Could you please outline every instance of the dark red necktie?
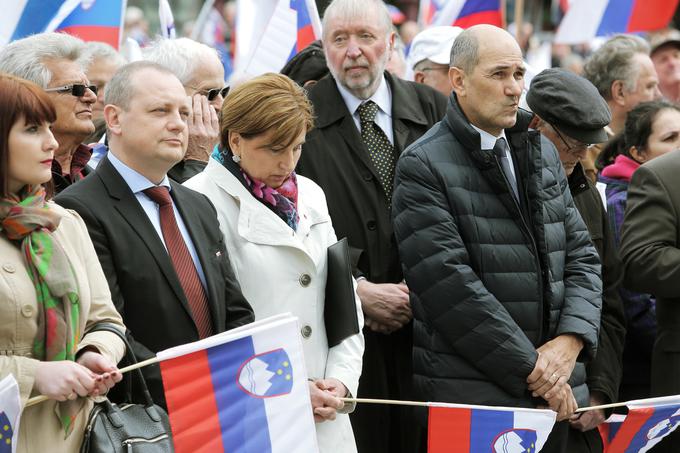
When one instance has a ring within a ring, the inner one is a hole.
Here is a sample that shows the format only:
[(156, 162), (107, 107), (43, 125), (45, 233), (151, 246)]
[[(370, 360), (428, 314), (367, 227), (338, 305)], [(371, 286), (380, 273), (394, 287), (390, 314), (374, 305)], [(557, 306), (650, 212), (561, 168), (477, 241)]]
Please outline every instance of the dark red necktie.
[(167, 187), (158, 186), (145, 189), (144, 193), (159, 205), (161, 229), (169, 255), (188, 301), (200, 338), (211, 336), (213, 332), (207, 297), (189, 250), (181, 234), (174, 214), (172, 198)]

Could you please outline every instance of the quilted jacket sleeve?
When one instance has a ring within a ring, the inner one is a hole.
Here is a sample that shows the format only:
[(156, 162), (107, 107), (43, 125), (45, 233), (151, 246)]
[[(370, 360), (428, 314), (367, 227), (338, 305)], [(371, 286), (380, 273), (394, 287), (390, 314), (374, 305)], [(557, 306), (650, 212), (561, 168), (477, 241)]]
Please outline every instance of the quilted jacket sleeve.
[(459, 233), (456, 221), (449, 208), (443, 185), (433, 173), (424, 158), (413, 152), (408, 152), (400, 158), (397, 169), (392, 207), (394, 228), (406, 281), (410, 289), (415, 316), (437, 335), (444, 339), (456, 353), (467, 360), (509, 393), (518, 397), (524, 396), (526, 388), (526, 378), (534, 368), (537, 356), (534, 346), (494, 295), (490, 293), (470, 266), (468, 253)]
[(564, 272), (565, 297), (555, 335), (570, 334), (578, 335), (584, 341), (584, 347), (581, 354), (584, 360), (589, 360), (595, 357), (597, 349), (602, 303), (602, 285), (600, 259), (590, 237), (588, 230), (575, 205), (567, 183), (566, 177), (560, 163), (558, 173), (566, 210), (564, 225), (566, 237), (566, 252)]

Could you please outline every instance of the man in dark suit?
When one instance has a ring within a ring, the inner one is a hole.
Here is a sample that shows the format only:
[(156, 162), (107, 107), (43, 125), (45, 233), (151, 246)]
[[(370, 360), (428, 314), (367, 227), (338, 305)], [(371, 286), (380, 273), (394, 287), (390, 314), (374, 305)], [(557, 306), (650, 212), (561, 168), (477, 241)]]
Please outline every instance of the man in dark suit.
[[(253, 321), (252, 309), (243, 297), (230, 265), (214, 207), (206, 197), (168, 180), (167, 171), (182, 158), (187, 147), (188, 129), (187, 120), (191, 112), (191, 103), (178, 79), (168, 70), (154, 63), (137, 62), (123, 67), (114, 75), (107, 88), (104, 113), (107, 124), (110, 151), (90, 177), (65, 191), (55, 199), (58, 203), (79, 213), (87, 225), (112, 293), (112, 298), (128, 329), (131, 345), (139, 361), (153, 357), (157, 351), (196, 340)], [(164, 405), (163, 389), (158, 364), (142, 368), (155, 403)], [(142, 398), (136, 391), (132, 399)]]
[[(389, 14), (381, 0), (334, 0), (325, 12), (323, 28), (323, 46), (331, 76), (322, 79), (308, 91), (317, 116), (315, 129), (307, 135), (297, 171), (317, 182), (324, 190), (337, 237), (348, 237), (352, 262), (366, 321), (365, 335), (366, 346), (358, 394), (363, 397), (405, 399), (410, 397), (412, 370), (411, 312), (408, 289), (404, 283), (389, 216), (394, 166), (402, 150), (417, 139), (444, 115), (446, 101), (443, 95), (426, 86), (400, 80), (384, 72), (394, 40)], [(359, 405), (351, 417), (359, 452), (386, 453), (415, 452), (413, 429), (408, 408), (377, 405)]]
[[(680, 183), (677, 176), (680, 172), (680, 151), (671, 151), (640, 166), (633, 174), (628, 191), (627, 204), (622, 231), (620, 252), (623, 261), (626, 287), (632, 290), (654, 294), (656, 298), (657, 335), (652, 354), (651, 389), (652, 396), (666, 396), (680, 394), (680, 287), (678, 283), (680, 278)], [(676, 430), (669, 437), (653, 448), (654, 452), (668, 453), (680, 451), (680, 433)]]

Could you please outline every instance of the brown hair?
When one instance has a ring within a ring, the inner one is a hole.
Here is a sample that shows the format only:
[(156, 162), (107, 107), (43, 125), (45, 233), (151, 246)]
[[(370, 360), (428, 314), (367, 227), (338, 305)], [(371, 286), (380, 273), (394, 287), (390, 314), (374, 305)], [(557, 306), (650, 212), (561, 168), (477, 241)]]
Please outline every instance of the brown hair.
[(243, 83), (230, 91), (222, 106), (220, 123), (221, 135), (221, 147), (225, 150), (229, 149), (228, 140), (229, 131), (235, 132), (248, 139), (273, 130), (272, 145), (276, 147), (288, 147), (304, 130), (309, 131), (313, 126), (313, 108), (303, 89), (286, 76), (273, 73), (267, 73)]
[(9, 136), (11, 128), (22, 118), (29, 124), (34, 124), (38, 125), (47, 122), (53, 123), (56, 119), (56, 113), (54, 105), (48, 95), (37, 85), (29, 81), (5, 74), (0, 74), (0, 104), (2, 108), (2, 114), (0, 114), (0, 196), (8, 196), (9, 162)]

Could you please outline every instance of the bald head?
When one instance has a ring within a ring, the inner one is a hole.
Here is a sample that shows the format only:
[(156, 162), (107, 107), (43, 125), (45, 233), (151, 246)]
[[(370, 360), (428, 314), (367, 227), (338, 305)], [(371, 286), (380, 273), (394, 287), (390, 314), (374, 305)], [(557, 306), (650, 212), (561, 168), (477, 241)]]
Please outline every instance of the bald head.
[(521, 57), (522, 53), (520, 48), (513, 36), (503, 29), (492, 25), (484, 24), (480, 24), (469, 28), (462, 32), (456, 39), (453, 44), (451, 51), (451, 66), (461, 69), (466, 73), (471, 73), (478, 64), (483, 53), (490, 51), (493, 52), (501, 51), (511, 55), (515, 54)]

